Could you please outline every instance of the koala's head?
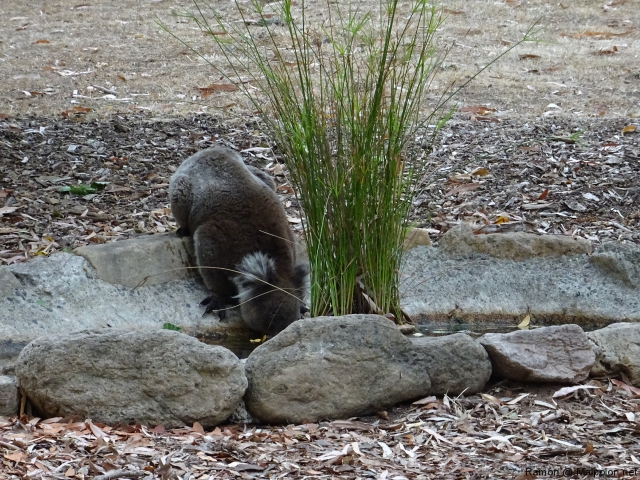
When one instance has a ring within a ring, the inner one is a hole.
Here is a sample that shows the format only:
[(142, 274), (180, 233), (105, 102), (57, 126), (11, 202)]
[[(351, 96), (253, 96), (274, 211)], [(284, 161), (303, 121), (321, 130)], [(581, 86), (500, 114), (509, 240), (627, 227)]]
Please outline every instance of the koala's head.
[(256, 252), (245, 256), (237, 267), (239, 275), (232, 278), (238, 289), (237, 299), (239, 300), (241, 316), (249, 327), (264, 334), (276, 334), (301, 317), (307, 310), (303, 302), (307, 292), (309, 271), (308, 265), (304, 264), (297, 265), (294, 269), (293, 274), (288, 276), (279, 275), (276, 268), (276, 261), (262, 252)]

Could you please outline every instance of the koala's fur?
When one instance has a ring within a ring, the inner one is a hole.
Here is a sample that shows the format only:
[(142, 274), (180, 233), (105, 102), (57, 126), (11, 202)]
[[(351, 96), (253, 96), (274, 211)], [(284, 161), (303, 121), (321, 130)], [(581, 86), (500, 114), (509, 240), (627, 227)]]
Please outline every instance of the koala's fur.
[[(199, 152), (185, 160), (171, 178), (169, 192), (172, 211), (182, 234), (192, 234), (199, 269), (206, 286), (213, 294), (201, 303), (206, 306), (205, 313), (218, 309), (220, 318), (224, 318), (226, 307), (239, 302), (241, 316), (251, 328), (262, 333), (275, 334), (301, 317), (309, 266), (296, 264), (295, 241), (289, 226), (284, 209), (275, 192), (275, 184), (269, 175), (254, 167), (247, 167), (238, 153), (226, 148), (214, 147)], [(206, 267), (220, 267), (227, 270)]]

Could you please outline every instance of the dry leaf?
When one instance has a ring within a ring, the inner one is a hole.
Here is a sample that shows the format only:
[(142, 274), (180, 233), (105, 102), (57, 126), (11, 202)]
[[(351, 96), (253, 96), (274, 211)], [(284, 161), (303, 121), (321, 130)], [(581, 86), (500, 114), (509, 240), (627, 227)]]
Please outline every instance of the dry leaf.
[(198, 433), (203, 435), (205, 434), (204, 430), (202, 426), (199, 422), (195, 422), (193, 425), (192, 430), (194, 433)]
[(451, 189), (444, 194), (447, 196), (452, 196), (456, 195), (460, 193), (472, 191), (482, 186), (482, 184), (480, 183), (469, 183), (467, 184), (463, 184), (458, 186)]
[(598, 40), (603, 40), (610, 39), (614, 37), (621, 37), (629, 35), (633, 30), (628, 30), (622, 33), (618, 33), (599, 31), (585, 31), (585, 32), (573, 35), (574, 38), (578, 38), (589, 37)]
[(629, 133), (636, 132), (637, 128), (635, 125), (628, 125), (624, 127), (621, 132), (623, 136), (625, 133)]
[(437, 398), (434, 396), (429, 396), (416, 401), (411, 404), (414, 405), (423, 405), (431, 403), (437, 402)]
[(470, 113), (478, 115), (485, 115), (489, 114), (493, 112), (497, 112), (497, 109), (488, 107), (486, 106), (469, 106), (467, 107), (462, 107), (459, 111), (463, 113)]
[(619, 380), (615, 379), (611, 379), (611, 382), (619, 387), (623, 388), (625, 390), (631, 395), (636, 396), (640, 396), (640, 388), (637, 388), (627, 384)]
[(540, 195), (537, 199), (539, 201), (544, 199), (548, 196), (549, 190), (547, 189), (545, 189)]
[(499, 225), (500, 224), (509, 223), (509, 221), (510, 221), (508, 217), (501, 215), (500, 214), (494, 223)]
[(502, 405), (502, 402), (497, 398), (491, 395), (487, 394), (481, 393), (481, 397), (488, 401), (490, 403), (497, 405)]
[(591, 52), (591, 55), (603, 56), (604, 55), (612, 55), (618, 52), (618, 47), (614, 46), (607, 49), (602, 49), (598, 51), (594, 52)]
[(550, 207), (553, 206), (553, 202), (541, 202), (539, 203), (530, 203), (524, 204), (523, 203), (522, 208), (526, 210), (534, 210), (545, 209)]
[(530, 323), (530, 315), (526, 315), (524, 318), (517, 326), (520, 329), (524, 329), (528, 327)]
[(487, 169), (483, 167), (480, 167), (475, 170), (471, 172), (471, 175), (485, 176), (490, 175), (490, 171)]
[(0, 207), (0, 217), (1, 217), (5, 214), (11, 213), (17, 210), (19, 208), (17, 207)]
[(45, 39), (40, 39), (36, 41), (35, 44), (48, 44), (51, 42)]
[(211, 95), (217, 92), (233, 92), (238, 90), (237, 86), (233, 84), (212, 84), (206, 87), (200, 87), (199, 89), (202, 93), (204, 97)]
[(569, 395), (579, 390), (584, 389), (584, 390), (591, 389), (597, 389), (601, 387), (590, 385), (578, 385), (576, 386), (564, 387), (555, 392), (552, 397), (553, 398), (561, 397)]
[(72, 107), (74, 108), (65, 111), (60, 114), (65, 117), (72, 116), (76, 114), (85, 114), (92, 111), (92, 109), (87, 107), (77, 106)]

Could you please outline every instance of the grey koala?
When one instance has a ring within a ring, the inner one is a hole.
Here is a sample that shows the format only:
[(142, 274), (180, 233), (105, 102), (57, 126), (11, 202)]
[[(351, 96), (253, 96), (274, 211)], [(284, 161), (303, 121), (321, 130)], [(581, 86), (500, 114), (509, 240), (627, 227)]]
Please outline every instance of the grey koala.
[(192, 235), (199, 269), (205, 284), (212, 294), (200, 304), (206, 306), (204, 314), (217, 310), (221, 320), (226, 316), (225, 307), (239, 303), (241, 315), (250, 328), (265, 334), (277, 333), (299, 318), (306, 310), (302, 302), (306, 292), (309, 270), (307, 264), (296, 264), (295, 241), (283, 207), (275, 192), (275, 184), (269, 175), (254, 167), (247, 167), (238, 153), (226, 148), (214, 147), (197, 152), (183, 162), (170, 180), (169, 195), (173, 214), (179, 226), (178, 235)]

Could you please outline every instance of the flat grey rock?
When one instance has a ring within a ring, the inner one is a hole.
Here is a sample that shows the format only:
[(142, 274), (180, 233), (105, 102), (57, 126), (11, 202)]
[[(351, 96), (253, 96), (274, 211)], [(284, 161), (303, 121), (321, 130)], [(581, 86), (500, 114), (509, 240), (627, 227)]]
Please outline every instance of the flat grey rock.
[(531, 233), (519, 232), (484, 234), (475, 235), (470, 224), (462, 223), (448, 230), (440, 242), (440, 248), (446, 253), (453, 256), (476, 254), (483, 254), (497, 258), (513, 260), (523, 260), (532, 258), (565, 256), (586, 254), (590, 254), (592, 250), (590, 242), (581, 238), (575, 238), (559, 235), (539, 235)]
[(640, 289), (593, 263), (588, 255), (576, 255), (553, 257), (536, 257), (523, 260), (509, 260), (478, 253), (452, 256), (440, 248), (418, 246), (406, 253), (403, 259), (400, 286), (402, 307), (412, 318), (433, 321), (449, 321), (453, 318), (469, 321), (482, 321), (518, 323), (525, 315), (530, 314), (534, 324), (538, 319), (544, 322), (589, 324), (596, 325), (613, 321), (640, 321)]
[(175, 280), (193, 278), (197, 276), (191, 238), (179, 238), (174, 235), (151, 235), (139, 237), (133, 240), (115, 242), (98, 245), (86, 246), (75, 249), (74, 253), (86, 258), (95, 269), (98, 278), (108, 283), (134, 288), (143, 285), (156, 285)]
[(495, 372), (501, 377), (521, 382), (577, 383), (586, 379), (595, 361), (595, 355), (583, 330), (577, 325), (562, 325), (528, 330), (522, 330), (504, 334), (485, 334), (477, 340), (487, 349)]
[(591, 262), (606, 273), (615, 278), (632, 287), (640, 288), (640, 246), (628, 243), (625, 244), (614, 242), (602, 244), (590, 258)]
[[(229, 311), (229, 321), (222, 322), (214, 315), (202, 316), (203, 308), (198, 305), (208, 294), (195, 279), (175, 279), (162, 284), (148, 285), (132, 289), (121, 285), (114, 285), (99, 279), (96, 271), (83, 256), (57, 252), (49, 257), (40, 257), (8, 267), (21, 286), (5, 297), (0, 297), (0, 369), (14, 360), (22, 347), (35, 338), (93, 328), (121, 328), (133, 330), (156, 330), (169, 323), (182, 327), (185, 333), (210, 335), (214, 337), (246, 339), (254, 337), (234, 311)], [(153, 259), (149, 259), (147, 272), (154, 270)]]
[(588, 332), (587, 336), (596, 355), (595, 363), (591, 371), (591, 375), (597, 377), (613, 377), (621, 373), (625, 374), (631, 383), (636, 387), (640, 387), (640, 324), (634, 323), (617, 323), (592, 332)]
[(0, 375), (0, 417), (10, 417), (16, 415), (18, 412), (19, 401), (17, 384), (15, 378), (8, 376)]
[(164, 330), (144, 332), (104, 329), (64, 335), (51, 335), (33, 341), (22, 351), (16, 364), (16, 374), (20, 386), (26, 393), (32, 405), (40, 415), (48, 417), (74, 415), (109, 424), (123, 423), (162, 424), (168, 428), (199, 423), (209, 428), (227, 419), (234, 411), (240, 402), (247, 386), (243, 365), (235, 355), (223, 347), (210, 346), (181, 333)]

